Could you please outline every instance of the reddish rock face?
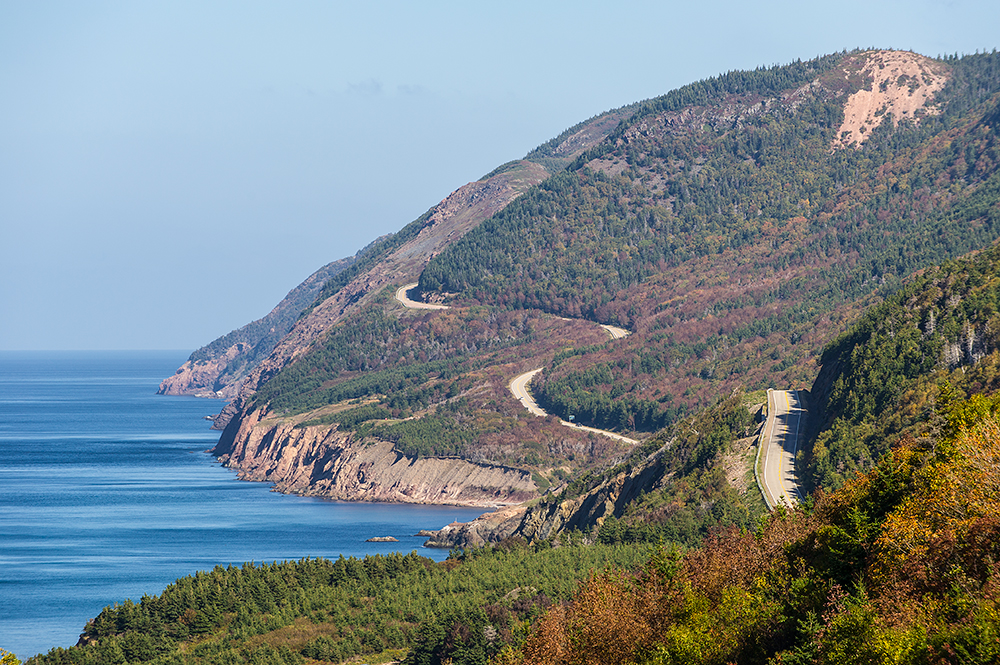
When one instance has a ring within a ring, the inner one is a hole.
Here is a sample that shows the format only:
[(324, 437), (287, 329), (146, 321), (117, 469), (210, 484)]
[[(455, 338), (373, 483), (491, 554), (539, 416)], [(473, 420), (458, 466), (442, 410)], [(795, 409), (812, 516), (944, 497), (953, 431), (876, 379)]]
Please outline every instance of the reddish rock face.
[(329, 426), (296, 428), (290, 423), (267, 418), (266, 412), (256, 410), (231, 423), (213, 451), (227, 467), (237, 470), (241, 479), (273, 482), (277, 491), (342, 500), (455, 505), (491, 507), (516, 504), (538, 495), (530, 472), (497, 465), (479, 464), (455, 458), (410, 458), (396, 451), (390, 442), (359, 440), (353, 432), (340, 432)]
[(860, 72), (871, 84), (849, 96), (844, 109), (844, 120), (835, 140), (834, 147), (860, 146), (886, 118), (891, 118), (897, 126), (902, 119), (918, 122), (922, 114), (935, 115), (941, 111), (933, 102), (935, 94), (943, 88), (950, 76), (947, 67), (924, 56), (904, 51), (875, 51), (865, 55)]
[(175, 374), (162, 381), (157, 392), (162, 395), (190, 395), (194, 396), (231, 399), (237, 395), (239, 384), (219, 384), (219, 378), (232, 360), (247, 350), (245, 343), (232, 346), (222, 355), (206, 361), (193, 362), (189, 360), (180, 367)]

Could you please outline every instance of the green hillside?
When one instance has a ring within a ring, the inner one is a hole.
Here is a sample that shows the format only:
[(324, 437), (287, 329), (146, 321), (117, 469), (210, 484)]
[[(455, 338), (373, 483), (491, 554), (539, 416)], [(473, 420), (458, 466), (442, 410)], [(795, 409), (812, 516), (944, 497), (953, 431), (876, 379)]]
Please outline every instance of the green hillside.
[(953, 261), (915, 277), (907, 286), (868, 312), (853, 328), (830, 343), (821, 356), (823, 367), (813, 391), (820, 418), (810, 451), (802, 457), (815, 487), (837, 488), (857, 472), (867, 470), (903, 436), (925, 437), (934, 435), (942, 425), (933, 418), (935, 405), (962, 399), (973, 393), (994, 392), (1000, 385), (998, 375), (1000, 340), (1000, 247), (993, 247), (972, 258)]
[[(904, 52), (856, 52), (716, 77), (604, 116), (619, 124), (607, 137), (570, 162), (556, 155), (557, 139), (527, 156), (563, 168), (445, 247), (420, 273), (419, 290), (451, 305), (449, 310), (408, 310), (392, 299), (393, 285), (367, 297), (289, 363), (267, 374), (242, 408), (292, 419), (297, 426), (322, 425), (393, 443), (399, 452), (412, 457), (444, 456), (526, 468), (541, 490), (597, 472), (627, 455), (627, 445), (559, 426), (555, 419), (530, 418), (506, 388), (515, 374), (541, 366), (531, 389), (540, 406), (554, 416), (644, 440), (714, 405), (724, 396), (776, 387), (806, 388), (817, 379), (822, 351), (867, 305), (893, 295), (915, 272), (991, 245), (1000, 235), (1000, 55), (992, 53), (936, 61)], [(874, 463), (888, 446), (873, 428), (862, 442), (840, 436), (835, 414), (802, 463), (812, 486), (832, 488)], [(423, 234), (430, 212), (383, 242), (325, 285), (317, 304), (369, 269), (403, 241)], [(845, 109), (860, 89), (887, 95), (859, 144), (843, 145)], [(926, 89), (932, 90), (925, 105), (893, 115), (890, 106)], [(848, 407), (819, 387), (815, 407), (833, 414)], [(873, 85), (874, 71), (899, 66), (909, 72)], [(628, 338), (611, 340), (596, 324), (610, 324), (630, 330)], [(238, 430), (238, 416), (219, 445), (224, 452)], [(893, 388), (880, 383), (877, 396)]]
[[(107, 608), (86, 627), (80, 645), (69, 649), (57, 648), (27, 661), (34, 665), (110, 665), (116, 663), (163, 665), (205, 665), (247, 663), (285, 665), (343, 661), (365, 653), (368, 658), (381, 654), (381, 663), (399, 657), (416, 644), (415, 652), (447, 648), (462, 660), (480, 663), (509, 643), (521, 639), (529, 623), (553, 603), (570, 598), (578, 585), (594, 568), (637, 566), (645, 554), (639, 550), (619, 547), (571, 546), (556, 548), (528, 548), (515, 543), (500, 548), (484, 550), (439, 564), (414, 554), (331, 560), (316, 559), (215, 569), (177, 580), (160, 595)], [(455, 623), (473, 627), (458, 638), (450, 634)], [(490, 640), (483, 633), (486, 625), (494, 629)]]
[[(860, 298), (891, 293), (913, 271), (988, 245), (1000, 235), (997, 133), (1000, 66), (997, 55), (972, 56), (946, 63), (952, 77), (940, 94), (942, 113), (912, 123), (882, 123), (859, 149), (830, 149), (843, 116), (843, 95), (853, 89), (850, 77), (857, 53), (779, 68), (731, 74), (685, 88), (645, 104), (605, 142), (509, 206), (434, 259), (421, 276), (421, 289), (454, 294), (454, 302), (474, 302), (510, 309), (530, 308), (622, 326), (637, 333), (615, 349), (582, 349), (553, 363), (538, 386), (542, 403), (554, 413), (573, 413), (584, 422), (617, 430), (634, 421), (636, 429), (655, 431), (677, 415), (677, 407), (703, 406), (738, 383), (751, 389), (812, 382), (815, 348)], [(808, 80), (818, 81), (790, 102), (763, 105), (767, 110), (750, 113), (778, 89), (790, 90)]]
[(754, 528), (719, 530), (685, 554), (667, 549), (651, 558), (641, 575), (599, 574), (590, 579), (570, 605), (549, 612), (507, 663), (829, 663), (994, 663), (1000, 658), (1000, 571), (997, 548), (1000, 525), (1000, 336), (1000, 246), (926, 271), (884, 302), (874, 307), (824, 350), (822, 371), (813, 392), (819, 414), (808, 466), (817, 485), (839, 488), (832, 492), (818, 491), (808, 505), (793, 512), (778, 510)]
[(504, 662), (556, 665), (574, 663), (723, 664), (727, 663), (870, 664), (992, 663), (1000, 659), (1000, 570), (997, 565), (1000, 519), (995, 496), (1000, 486), (997, 461), (1000, 426), (995, 416), (996, 400), (977, 399), (940, 412), (950, 432), (920, 443), (910, 438), (887, 455), (866, 475), (857, 477), (835, 493), (821, 496), (811, 510), (774, 514), (756, 530), (720, 532), (684, 555), (666, 550), (650, 559), (641, 575), (606, 573), (592, 577), (570, 605), (551, 610), (537, 623), (521, 649)]
[[(752, 72), (731, 73), (641, 104), (606, 140), (446, 248), (420, 275), (420, 290), (443, 295), (466, 319), (489, 327), (506, 312), (523, 311), (522, 321), (541, 322), (545, 314), (621, 326), (635, 333), (622, 342), (581, 345), (570, 335), (538, 345), (525, 322), (521, 330), (483, 340), (464, 330), (460, 345), (438, 336), (434, 323), (422, 327), (393, 322), (373, 305), (356, 315), (370, 330), (374, 318), (382, 321), (377, 359), (352, 322), (332, 329), (324, 342), (261, 386), (255, 401), (295, 414), (348, 397), (386, 400), (386, 388), (410, 391), (409, 403), (425, 408), (441, 402), (445, 393), (432, 387), (504, 362), (532, 359), (547, 367), (533, 388), (544, 409), (586, 424), (618, 431), (653, 432), (739, 386), (751, 391), (773, 385), (808, 386), (816, 376), (816, 350), (840, 331), (864, 299), (891, 294), (911, 272), (991, 244), (1000, 234), (996, 213), (1000, 179), (995, 141), (1000, 108), (1000, 57), (990, 53), (938, 62), (949, 81), (937, 95), (939, 113), (877, 126), (861, 147), (833, 149), (846, 97), (865, 83), (858, 70), (865, 53), (849, 53)], [(324, 297), (360, 269), (361, 261), (324, 288)], [(386, 383), (383, 377), (401, 370), (409, 377)], [(520, 350), (497, 356), (498, 344)], [(350, 365), (360, 355), (370, 359), (365, 367)]]

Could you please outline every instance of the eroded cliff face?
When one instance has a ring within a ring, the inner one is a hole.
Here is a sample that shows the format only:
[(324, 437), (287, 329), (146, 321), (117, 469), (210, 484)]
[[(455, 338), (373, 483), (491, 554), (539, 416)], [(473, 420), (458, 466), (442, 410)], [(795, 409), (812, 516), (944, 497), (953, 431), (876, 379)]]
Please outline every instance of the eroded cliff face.
[(618, 474), (583, 495), (560, 502), (542, 502), (530, 507), (518, 506), (485, 514), (469, 523), (453, 523), (440, 530), (426, 542), (424, 546), (445, 548), (462, 547), (473, 547), (499, 542), (507, 538), (521, 538), (529, 542), (536, 542), (548, 539), (570, 529), (577, 529), (586, 532), (601, 525), (609, 516), (621, 517), (628, 505), (643, 494), (660, 488), (670, 478), (664, 475), (664, 467), (661, 457), (669, 444), (636, 467)]
[(358, 440), (353, 432), (338, 432), (335, 427), (319, 426), (296, 428), (292, 422), (268, 417), (262, 410), (256, 410), (230, 423), (213, 452), (227, 467), (237, 469), (240, 479), (271, 482), (278, 491), (340, 500), (394, 502), (492, 507), (516, 504), (537, 496), (537, 490), (529, 472), (497, 465), (477, 464), (460, 459), (409, 458), (396, 451), (390, 442)]
[(238, 343), (227, 348), (222, 354), (203, 360), (194, 361), (188, 360), (171, 376), (162, 381), (157, 394), (166, 395), (190, 395), (201, 397), (232, 399), (237, 395), (240, 382), (218, 386), (218, 380), (232, 361), (249, 350), (249, 345)]

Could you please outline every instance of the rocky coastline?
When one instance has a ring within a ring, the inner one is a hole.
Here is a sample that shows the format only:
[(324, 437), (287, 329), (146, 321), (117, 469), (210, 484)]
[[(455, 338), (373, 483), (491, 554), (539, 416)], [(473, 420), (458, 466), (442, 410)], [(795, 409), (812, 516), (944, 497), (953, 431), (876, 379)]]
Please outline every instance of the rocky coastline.
[(256, 410), (229, 424), (212, 452), (226, 467), (236, 470), (240, 479), (270, 482), (276, 491), (338, 500), (413, 503), (491, 508), (514, 505), (539, 496), (530, 472), (498, 465), (476, 463), (456, 458), (416, 458), (402, 455), (391, 442), (360, 439), (352, 432), (342, 432), (331, 426), (296, 427), (293, 423), (268, 417), (263, 410)]

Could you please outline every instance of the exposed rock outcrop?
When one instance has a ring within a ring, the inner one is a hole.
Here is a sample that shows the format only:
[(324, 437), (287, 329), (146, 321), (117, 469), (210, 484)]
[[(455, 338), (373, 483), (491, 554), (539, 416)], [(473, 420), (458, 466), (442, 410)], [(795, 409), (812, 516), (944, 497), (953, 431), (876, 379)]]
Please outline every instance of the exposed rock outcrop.
[(476, 546), (499, 542), (507, 538), (516, 537), (531, 542), (546, 540), (565, 530), (575, 529), (589, 531), (610, 516), (621, 517), (627, 505), (643, 494), (659, 488), (668, 480), (661, 457), (669, 444), (650, 456), (641, 464), (615, 475), (583, 495), (559, 502), (543, 501), (531, 507), (517, 506), (483, 515), (469, 523), (454, 523), (445, 527), (426, 542), (424, 546), (447, 548)]
[(227, 467), (237, 469), (240, 479), (271, 482), (277, 491), (342, 500), (460, 505), (491, 507), (516, 504), (538, 495), (530, 472), (498, 465), (478, 464), (455, 458), (411, 458), (398, 453), (390, 442), (358, 440), (353, 432), (340, 432), (329, 426), (296, 427), (290, 422), (274, 419), (260, 419), (261, 411), (254, 411), (250, 416), (231, 423), (213, 451)]
[[(753, 93), (730, 95), (725, 102), (704, 106), (694, 105), (648, 117), (628, 128), (618, 140), (620, 144), (640, 144), (647, 139), (662, 140), (664, 136), (703, 132), (707, 129), (718, 132), (743, 125), (758, 117), (770, 116), (776, 119), (796, 111), (810, 94), (816, 93), (842, 98), (844, 106), (844, 119), (833, 143), (834, 148), (861, 145), (882, 122), (891, 117), (894, 127), (904, 120), (918, 123), (921, 117), (940, 113), (934, 97), (950, 79), (948, 66), (910, 51), (877, 50), (850, 55), (835, 72), (822, 76), (805, 85), (770, 96)], [(590, 168), (615, 175), (630, 167), (629, 163), (613, 158), (597, 158), (587, 163)], [(694, 169), (700, 168), (700, 161), (696, 159)]]
[(499, 509), (482, 515), (469, 523), (454, 522), (434, 533), (428, 533), (429, 539), (424, 543), (425, 547), (445, 548), (450, 549), (456, 547), (477, 547), (485, 544), (498, 542), (514, 535), (528, 509), (526, 505), (518, 505)]
[(906, 51), (875, 51), (861, 55), (865, 60), (860, 72), (868, 84), (848, 97), (844, 110), (845, 116), (835, 141), (835, 146), (859, 145), (865, 142), (872, 131), (890, 116), (896, 126), (904, 118), (917, 123), (922, 114), (933, 115), (940, 111), (933, 103), (934, 95), (943, 88), (948, 79), (948, 68), (930, 58)]
[(238, 393), (239, 382), (219, 385), (218, 378), (225, 373), (227, 367), (238, 357), (250, 351), (249, 344), (237, 343), (225, 349), (222, 353), (206, 359), (186, 361), (174, 375), (163, 380), (158, 388), (158, 394), (167, 395), (193, 395), (199, 397), (207, 397), (231, 399)]

